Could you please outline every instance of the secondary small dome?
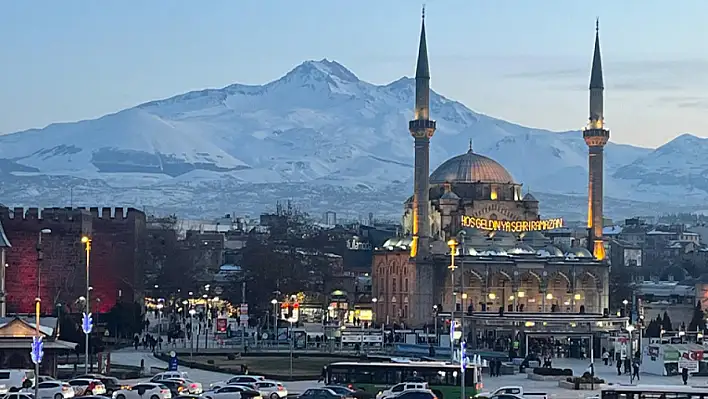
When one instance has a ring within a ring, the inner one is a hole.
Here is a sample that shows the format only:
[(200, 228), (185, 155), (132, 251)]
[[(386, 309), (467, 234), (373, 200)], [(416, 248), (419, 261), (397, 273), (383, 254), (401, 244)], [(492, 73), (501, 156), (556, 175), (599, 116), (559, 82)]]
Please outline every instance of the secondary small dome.
[(510, 173), (500, 164), (490, 158), (474, 153), (471, 149), (466, 153), (452, 158), (446, 161), (437, 168), (430, 176), (430, 184), (457, 183), (494, 183), (513, 184), (514, 180)]

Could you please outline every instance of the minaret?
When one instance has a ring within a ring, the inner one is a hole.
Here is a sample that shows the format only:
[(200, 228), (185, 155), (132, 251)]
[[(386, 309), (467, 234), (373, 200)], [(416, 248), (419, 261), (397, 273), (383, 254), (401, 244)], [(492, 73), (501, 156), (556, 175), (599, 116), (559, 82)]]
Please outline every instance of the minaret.
[(409, 130), (414, 139), (415, 156), (414, 167), (413, 229), (413, 240), (410, 253), (416, 264), (416, 287), (415, 304), (409, 308), (416, 321), (423, 323), (428, 322), (431, 314), (433, 303), (433, 288), (434, 280), (433, 265), (430, 255), (429, 178), (429, 145), (436, 128), (436, 122), (430, 119), (430, 76), (425, 29), (425, 9), (423, 8), (420, 38), (415, 80), (415, 98), (414, 119), (409, 122)]
[(425, 30), (425, 10), (423, 7), (422, 16), (422, 22), (419, 47), (415, 80), (415, 97), (414, 120), (409, 121), (409, 130), (414, 139), (415, 157), (414, 165), (413, 232), (414, 242), (411, 249), (411, 257), (418, 259), (424, 259), (429, 257), (430, 224), (429, 217), (429, 144), (436, 128), (436, 122), (429, 119), (430, 113), (429, 99), (430, 95), (430, 77)]
[(603, 158), (604, 146), (608, 143), (610, 132), (604, 127), (604, 106), (603, 96), (604, 88), (599, 37), (599, 18), (596, 22), (596, 33), (589, 89), (589, 124), (583, 131), (583, 137), (589, 148), (589, 175), (588, 198), (588, 248), (597, 260), (605, 260), (605, 251), (602, 237), (603, 221)]

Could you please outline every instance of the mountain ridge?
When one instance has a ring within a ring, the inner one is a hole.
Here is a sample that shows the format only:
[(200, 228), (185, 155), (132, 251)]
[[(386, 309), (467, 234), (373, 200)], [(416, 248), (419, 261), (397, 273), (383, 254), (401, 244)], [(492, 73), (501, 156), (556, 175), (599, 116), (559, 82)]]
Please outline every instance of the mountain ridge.
[[(133, 204), (143, 202), (158, 206), (166, 189), (177, 192), (187, 207), (210, 187), (226, 187), (234, 193), (243, 193), (237, 185), (298, 183), (309, 186), (302, 190), (323, 190), (331, 194), (338, 190), (369, 190), (373, 195), (412, 182), (413, 145), (406, 127), (413, 114), (413, 79), (405, 76), (383, 85), (368, 84), (336, 61), (305, 61), (280, 77), (262, 85), (231, 84), (222, 88), (197, 90), (145, 103), (91, 120), (55, 124), (0, 136), (0, 173), (26, 178), (26, 183), (41, 174), (104, 181), (115, 199)], [(431, 91), (431, 115), (438, 120), (438, 130), (431, 142), (431, 165), (435, 166), (467, 150), (467, 143), (472, 138), (475, 151), (495, 159), (507, 168), (518, 182), (548, 195), (587, 195), (587, 148), (579, 131), (556, 132), (526, 127), (470, 110), (463, 104)], [(655, 149), (608, 142), (605, 154), (606, 197), (680, 206), (708, 199), (708, 180), (699, 175), (708, 167), (697, 154), (708, 147), (708, 140), (685, 134)], [(375, 206), (393, 214), (399, 210), (406, 193), (381, 200)], [(674, 195), (677, 186), (689, 191), (679, 204)], [(692, 157), (681, 164), (679, 157), (683, 146)], [(54, 189), (44, 195), (57, 201), (63, 196)], [(337, 198), (321, 198), (322, 207), (338, 202)], [(7, 189), (0, 191), (0, 201), (8, 203)], [(140, 193), (126, 198), (126, 187)], [(666, 168), (667, 161), (680, 167)], [(297, 196), (298, 192), (288, 192), (287, 197)], [(200, 186), (190, 193), (189, 185)], [(44, 187), (32, 187), (41, 194)], [(671, 145), (680, 147), (670, 152)]]

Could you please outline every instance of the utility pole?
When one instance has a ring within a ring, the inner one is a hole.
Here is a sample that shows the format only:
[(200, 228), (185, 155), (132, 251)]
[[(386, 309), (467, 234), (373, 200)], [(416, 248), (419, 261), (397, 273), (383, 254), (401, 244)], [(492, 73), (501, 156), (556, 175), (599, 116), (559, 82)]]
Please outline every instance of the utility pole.
[[(243, 315), (240, 315), (240, 322), (242, 329), (241, 339), (242, 343), (242, 353), (246, 353), (246, 327), (247, 319), (243, 319)], [(246, 304), (246, 283), (245, 278), (242, 282), (242, 298), (241, 305)], [(241, 306), (240, 309), (243, 310), (245, 306)]]

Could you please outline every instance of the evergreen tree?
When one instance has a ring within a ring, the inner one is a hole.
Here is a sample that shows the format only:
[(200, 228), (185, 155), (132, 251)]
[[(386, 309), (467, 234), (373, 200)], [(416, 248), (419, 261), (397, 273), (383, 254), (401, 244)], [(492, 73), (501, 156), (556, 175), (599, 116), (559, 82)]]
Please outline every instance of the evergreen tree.
[(662, 325), (662, 329), (666, 331), (673, 331), (673, 328), (671, 320), (667, 312), (665, 311), (663, 316)]
[(705, 328), (705, 315), (702, 309), (700, 301), (696, 303), (691, 321), (690, 320), (688, 331), (703, 331)]

